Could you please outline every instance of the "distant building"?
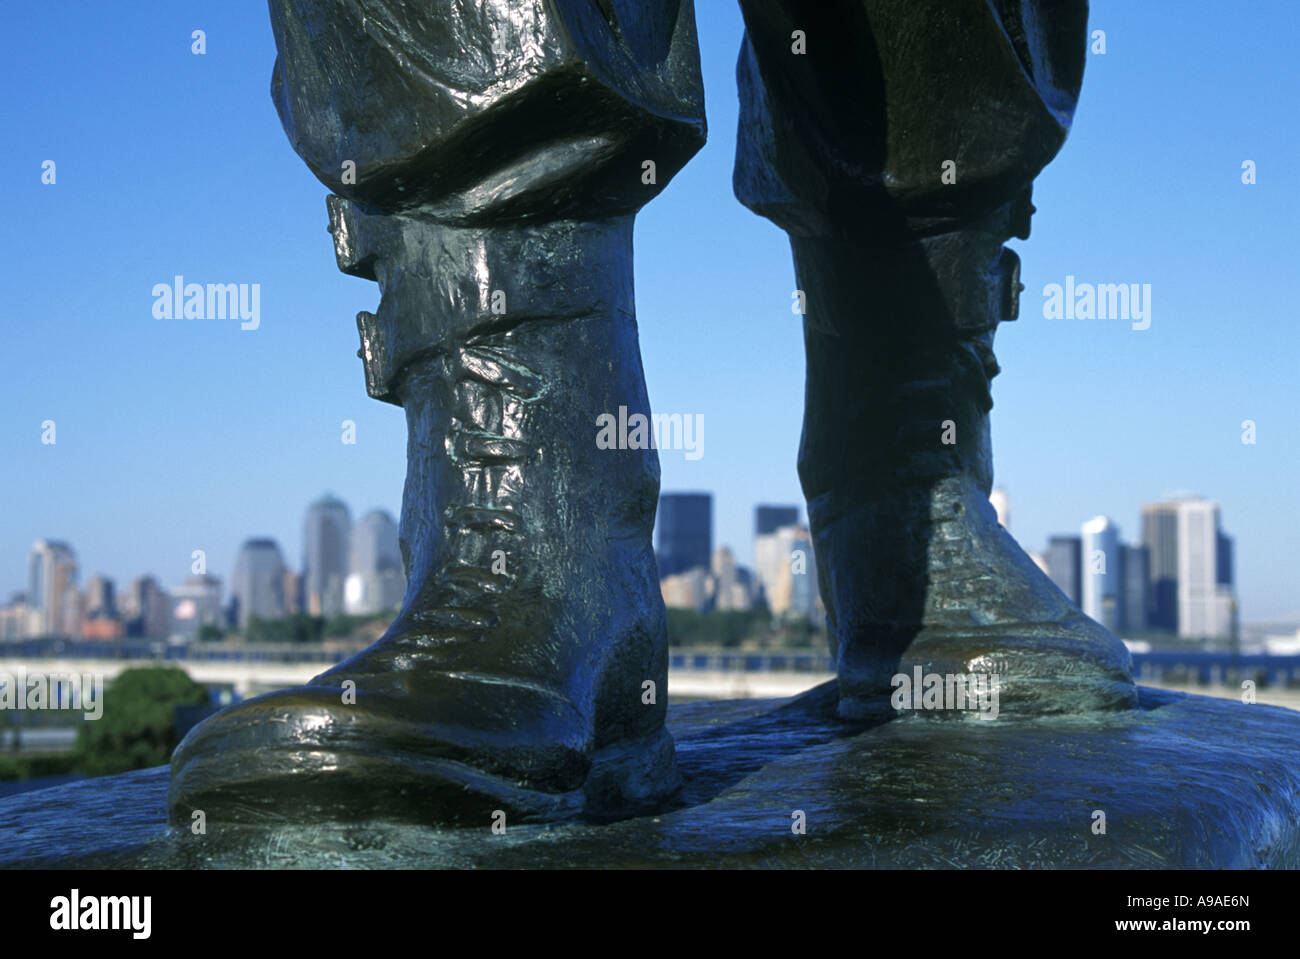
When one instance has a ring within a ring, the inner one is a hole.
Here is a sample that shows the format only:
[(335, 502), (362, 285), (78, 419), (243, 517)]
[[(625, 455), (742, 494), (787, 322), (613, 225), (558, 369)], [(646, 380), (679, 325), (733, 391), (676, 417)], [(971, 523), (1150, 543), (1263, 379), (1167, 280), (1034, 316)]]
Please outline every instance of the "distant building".
[(824, 625), (825, 613), (821, 602), (815, 553), (811, 535), (801, 527), (801, 534), (793, 539), (788, 567), (790, 584), (788, 610), (807, 617), (814, 627), (820, 628)]
[(303, 576), (286, 567), (283, 577), (283, 592), (285, 607), (285, 616), (305, 612)]
[(753, 606), (753, 577), (747, 569), (736, 564), (734, 555), (730, 548), (723, 546), (714, 551), (711, 561), (711, 581), (710, 590), (713, 609), (721, 611), (747, 611)]
[(792, 505), (758, 505), (755, 510), (755, 535), (759, 536), (771, 534), (782, 528), (797, 525), (799, 521), (799, 507)]
[(96, 575), (89, 580), (86, 587), (86, 616), (94, 618), (116, 618), (118, 614), (113, 580), (101, 575)]
[(1178, 502), (1162, 502), (1143, 505), (1141, 509), (1142, 531), (1142, 542), (1148, 551), (1148, 609), (1147, 624), (1149, 628), (1169, 632), (1178, 632)]
[(1122, 571), (1122, 607), (1121, 625), (1124, 630), (1132, 634), (1146, 630), (1149, 605), (1148, 587), (1149, 581), (1149, 552), (1145, 546), (1135, 546), (1123, 545), (1121, 549)]
[(348, 575), (345, 585), (345, 611), (354, 615), (371, 615), (399, 608), (402, 602), (406, 584), (400, 547), (398, 526), (390, 514), (381, 510), (373, 510), (359, 520), (353, 532)]
[(1046, 558), (1048, 576), (1071, 602), (1078, 606), (1082, 606), (1082, 542), (1079, 536), (1053, 536), (1049, 540)]
[(995, 510), (999, 524), (1010, 532), (1010, 511), (1009, 496), (1003, 488), (994, 488), (990, 494), (989, 499)]
[(730, 548), (723, 546), (713, 552), (709, 568), (697, 567), (659, 579), (665, 607), (691, 609), (698, 612), (731, 611), (745, 611), (752, 608), (757, 595), (757, 583), (751, 571), (737, 564)]
[(118, 610), (113, 580), (97, 574), (87, 582), (84, 600), (84, 611), (81, 618), (79, 633), (81, 638), (91, 640), (115, 640), (125, 635), (125, 626)]
[(1231, 572), (1220, 563), (1218, 552), (1221, 541), (1218, 504), (1208, 500), (1190, 498), (1179, 501), (1177, 515), (1178, 559), (1177, 593), (1178, 597), (1178, 635), (1187, 638), (1227, 639), (1235, 634), (1236, 606), (1231, 584), (1220, 583), (1220, 574)]
[(171, 620), (171, 599), (153, 576), (147, 575), (133, 579), (125, 605), (126, 635), (134, 637), (153, 638), (165, 638), (170, 634)]
[(1122, 627), (1122, 562), (1118, 527), (1107, 517), (1099, 516), (1083, 524), (1081, 540), (1082, 566), (1082, 612), (1113, 632), (1118, 632)]
[(791, 612), (806, 615), (818, 627), (824, 618), (818, 585), (816, 561), (811, 536), (806, 528), (798, 524), (780, 528), (772, 533), (755, 537), (755, 570), (768, 608), (774, 614), (779, 615)]
[(272, 538), (255, 538), (245, 541), (239, 552), (231, 582), (231, 589), (235, 622), (239, 629), (244, 630), (252, 617), (267, 620), (280, 619), (286, 615), (286, 608), (284, 587), (286, 569), (280, 549)]
[(16, 593), (12, 595), (9, 603), (0, 607), (0, 641), (22, 639), (29, 635), (33, 617), (33, 612), (24, 593)]
[(77, 633), (77, 623), (72, 621), (76, 608), (75, 598), (70, 600), (68, 593), (76, 593), (77, 566), (74, 552), (65, 542), (40, 540), (33, 545), (29, 555), (27, 596), (30, 607), (30, 621), (27, 634), (33, 636), (71, 636)]
[(326, 495), (308, 508), (304, 525), (304, 548), (303, 585), (306, 611), (313, 616), (331, 616), (342, 612), (344, 607), (344, 586), (348, 571), (351, 530), (351, 516), (345, 503), (331, 495)]
[(115, 617), (97, 616), (88, 615), (81, 620), (80, 637), (85, 640), (110, 641), (122, 638), (126, 633), (126, 627), (123, 621)]
[(171, 635), (176, 640), (195, 641), (204, 626), (220, 627), (222, 623), (222, 593), (221, 580), (214, 576), (206, 574), (188, 577), (184, 584), (172, 590)]
[(705, 610), (710, 600), (710, 575), (708, 569), (700, 566), (690, 570), (660, 578), (661, 594), (666, 607), (670, 608), (689, 609), (701, 612)]
[(82, 634), (82, 626), (86, 611), (85, 594), (74, 585), (63, 592), (63, 608), (61, 620), (62, 624), (60, 634), (79, 638)]
[(660, 578), (698, 569), (708, 572), (712, 553), (712, 496), (708, 493), (665, 493), (660, 497), (657, 526), (657, 555)]
[(1220, 531), (1217, 534), (1216, 581), (1219, 585), (1231, 587), (1235, 585), (1234, 575), (1233, 548), (1233, 538)]

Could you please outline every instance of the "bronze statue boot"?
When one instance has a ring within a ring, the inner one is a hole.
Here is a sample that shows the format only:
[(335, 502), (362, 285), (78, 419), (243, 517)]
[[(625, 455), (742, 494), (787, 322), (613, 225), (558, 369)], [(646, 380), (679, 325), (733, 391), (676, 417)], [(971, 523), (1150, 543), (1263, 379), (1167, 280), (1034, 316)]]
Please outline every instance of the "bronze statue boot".
[[(1027, 217), (1027, 195), (970, 229), (874, 247), (792, 236), (796, 272), (808, 303), (805, 321), (807, 357), (806, 411), (799, 460), (833, 649), (838, 659), (841, 716), (867, 721), (894, 715), (900, 702), (890, 698), (921, 675), (997, 677), (997, 708), (982, 708), (985, 719), (1121, 709), (1136, 706), (1129, 651), (1118, 639), (1075, 607), (1000, 526), (988, 498), (993, 476), (989, 426), (990, 380), (998, 371), (991, 347), (997, 321), (1015, 318), (1019, 290), (1017, 257), (1002, 247), (1016, 217)], [(924, 713), (939, 718), (978, 718), (980, 710), (945, 705)], [(903, 709), (922, 702), (904, 694)]]
[[(275, 692), (230, 707), (193, 729), (174, 753), (169, 804), (173, 821), (187, 823), (196, 808), (215, 821), (384, 819), (488, 827), (499, 810), (509, 823), (582, 817), (610, 820), (659, 807), (680, 785), (671, 738), (665, 728), (667, 657), (665, 620), (651, 540), (660, 473), (655, 449), (606, 449), (597, 444), (599, 414), (649, 413), (631, 299), (631, 215), (586, 223), (570, 221), (488, 228), (451, 227), (411, 216), (377, 216), (334, 197), (330, 207), (340, 265), (381, 283), (379, 312), (358, 316), (370, 393), (405, 407), (410, 439), (400, 532), (409, 583), (401, 613), (379, 642), (298, 688)], [(578, 281), (555, 284), (557, 264)]]

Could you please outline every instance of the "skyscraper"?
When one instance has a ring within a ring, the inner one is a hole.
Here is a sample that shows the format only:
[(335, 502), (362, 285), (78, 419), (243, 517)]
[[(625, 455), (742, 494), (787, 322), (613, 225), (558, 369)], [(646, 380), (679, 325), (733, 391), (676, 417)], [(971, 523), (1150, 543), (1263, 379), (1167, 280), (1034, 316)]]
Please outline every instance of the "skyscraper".
[(349, 571), (345, 586), (345, 611), (355, 615), (370, 615), (397, 608), (401, 604), (406, 585), (400, 548), (398, 526), (389, 513), (381, 510), (373, 510), (360, 519), (353, 530)]
[(1126, 632), (1137, 633), (1146, 629), (1149, 601), (1148, 593), (1149, 573), (1149, 554), (1146, 546), (1135, 546), (1125, 545), (1121, 547), (1122, 571), (1122, 626)]
[(1221, 541), (1218, 504), (1205, 499), (1183, 499), (1177, 505), (1178, 568), (1177, 583), (1179, 637), (1221, 639), (1231, 637), (1235, 628), (1235, 602), (1231, 586), (1220, 582), (1220, 576), (1231, 571), (1221, 568), (1218, 552)]
[(1219, 530), (1217, 537), (1216, 581), (1219, 585), (1231, 587), (1235, 585), (1234, 575), (1233, 548), (1233, 538)]
[(1225, 639), (1235, 635), (1237, 611), (1233, 585), (1233, 546), (1231, 538), (1219, 529), (1220, 515), (1218, 504), (1197, 496), (1186, 495), (1142, 506), (1143, 537), (1150, 554), (1149, 589), (1149, 622), (1152, 627), (1174, 632), (1185, 638)]
[(205, 626), (219, 626), (221, 622), (221, 580), (215, 576), (205, 574), (188, 577), (184, 584), (172, 590), (171, 635), (191, 641), (198, 638), (200, 630)]
[(1178, 631), (1178, 502), (1162, 502), (1142, 505), (1142, 543), (1148, 549), (1148, 624), (1150, 628), (1171, 632)]
[(120, 638), (124, 632), (124, 625), (119, 616), (116, 599), (114, 582), (105, 576), (95, 575), (88, 580), (85, 591), (84, 608), (79, 635), (85, 639), (99, 639), (110, 640)]
[(135, 637), (162, 638), (169, 636), (171, 624), (171, 601), (169, 596), (160, 586), (152, 575), (138, 577), (132, 581), (126, 605), (127, 634)]
[(279, 619), (285, 615), (284, 585), (286, 568), (279, 547), (273, 539), (255, 538), (245, 541), (239, 552), (231, 582), (232, 598), (234, 602), (236, 622), (240, 629), (246, 628), (250, 618), (255, 616), (261, 619)]
[(748, 611), (752, 605), (752, 578), (748, 570), (736, 564), (734, 555), (729, 547), (723, 546), (713, 552), (711, 559), (711, 570), (712, 608), (721, 611)]
[(331, 616), (342, 612), (344, 607), (344, 585), (348, 572), (351, 526), (350, 513), (345, 503), (333, 496), (328, 494), (308, 507), (304, 527), (304, 548), (303, 581), (306, 609), (309, 614), (319, 616)]
[(1081, 540), (1078, 536), (1058, 536), (1050, 537), (1046, 559), (1048, 575), (1059, 589), (1076, 605), (1082, 605), (1082, 573)]
[(1119, 529), (1108, 517), (1098, 516), (1083, 524), (1081, 541), (1082, 563), (1082, 609), (1084, 613), (1113, 632), (1119, 632), (1122, 624), (1122, 561), (1119, 545)]
[(771, 534), (781, 528), (798, 524), (799, 508), (793, 505), (758, 505), (755, 510), (755, 535), (759, 536)]
[(785, 567), (790, 582), (789, 595), (789, 610), (806, 615), (816, 627), (822, 626), (822, 617), (816, 560), (812, 537), (805, 528), (799, 527), (799, 533), (792, 539), (789, 560)]
[(774, 614), (793, 612), (806, 614), (817, 624), (820, 614), (816, 562), (811, 536), (806, 528), (796, 523), (778, 529), (772, 533), (755, 537), (755, 569), (769, 610)]
[(87, 582), (86, 591), (86, 605), (87, 615), (91, 617), (113, 617), (117, 615), (117, 610), (114, 584), (112, 580), (101, 575), (95, 575)]
[(656, 553), (661, 577), (675, 575), (698, 567), (708, 571), (712, 552), (712, 496), (708, 493), (665, 493), (660, 497), (658, 515)]
[(59, 541), (39, 540), (33, 546), (29, 556), (27, 597), (31, 608), (30, 635), (73, 635), (78, 625), (69, 621), (75, 610), (75, 604), (69, 602), (68, 593), (75, 591), (77, 576), (76, 556), (68, 544)]

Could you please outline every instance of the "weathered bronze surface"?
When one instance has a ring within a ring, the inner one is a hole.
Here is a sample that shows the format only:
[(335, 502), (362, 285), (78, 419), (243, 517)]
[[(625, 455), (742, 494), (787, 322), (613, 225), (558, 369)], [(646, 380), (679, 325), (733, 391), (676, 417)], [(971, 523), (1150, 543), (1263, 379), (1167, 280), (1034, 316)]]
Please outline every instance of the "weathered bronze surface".
[[(1130, 708), (1137, 702), (1128, 652), (1120, 641), (1073, 606), (998, 524), (991, 504), (990, 380), (998, 371), (991, 344), (997, 323), (1016, 319), (1019, 261), (1002, 243), (1029, 234), (1031, 181), (1064, 142), (1078, 96), (1086, 53), (1087, 2), (1079, 0), (964, 0), (941, 4), (880, 0), (829, 3), (741, 0), (747, 29), (737, 69), (742, 108), (734, 182), (737, 198), (790, 233), (798, 287), (805, 294), (806, 404), (799, 462), (834, 652), (838, 653), (841, 715), (859, 719), (889, 715), (890, 678), (898, 673), (997, 674), (1004, 717)], [(805, 53), (795, 53), (794, 31), (803, 31)]]
[[(833, 685), (791, 701), (730, 701), (671, 706), (667, 715), (684, 779), (680, 807), (611, 824), (537, 824), (448, 828), (386, 822), (381, 809), (368, 822), (348, 824), (305, 821), (290, 807), (277, 823), (255, 826), (209, 821), (204, 835), (183, 824), (166, 829), (166, 767), (0, 799), (0, 866), (7, 868), (540, 868), (544, 869), (653, 868), (1300, 868), (1300, 715), (1291, 710), (1142, 688), (1140, 708), (1026, 722), (936, 723), (916, 715), (863, 730), (835, 718)], [(1106, 833), (1095, 832), (1097, 809), (1106, 813)], [(796, 810), (804, 813), (804, 834), (794, 832)]]
[(247, 821), (386, 818), (481, 825), (498, 809), (516, 820), (622, 816), (664, 803), (680, 781), (663, 720), (667, 701), (665, 623), (651, 541), (660, 474), (655, 449), (599, 449), (595, 441), (600, 413), (649, 413), (637, 339), (632, 278), (632, 219), (705, 141), (705, 121), (691, 3), (667, 2), (630, 18), (584, 0), (493, 0), (469, 6), (360, 0), (271, 0), (278, 51), (273, 96), (294, 148), (330, 189), (330, 226), (340, 269), (379, 282), (379, 308), (358, 316), (366, 384), (372, 396), (405, 407), (410, 438), (400, 533), (409, 585), (401, 613), (378, 643), (304, 686), (240, 703), (195, 728), (174, 753), (170, 803), (177, 822), (201, 808), (211, 818)]
[[(454, 6), (381, 0), (270, 0), (277, 45), (273, 95), (292, 145), (326, 186), (338, 267), (380, 284), (378, 310), (357, 316), (368, 392), (406, 409), (410, 442), (401, 535), (410, 586), (401, 613), (380, 642), (304, 686), (241, 703), (195, 728), (174, 754), (169, 804), (177, 824), (200, 808), (211, 821), (370, 820), (482, 826), (498, 809), (515, 822), (621, 818), (671, 804), (680, 779), (665, 721), (665, 624), (650, 541), (659, 478), (655, 450), (598, 450), (594, 426), (602, 413), (649, 412), (633, 319), (631, 218), (703, 144), (706, 126), (690, 0), (487, 0)], [(742, 1), (747, 30), (739, 67), (742, 114), (735, 180), (737, 197), (790, 232), (799, 286), (806, 294), (807, 398), (800, 464), (839, 669), (838, 689), (786, 715), (815, 726), (891, 718), (891, 676), (901, 671), (996, 674), (1005, 719), (1129, 709), (1138, 702), (1124, 645), (1072, 606), (998, 525), (987, 498), (992, 478), (988, 420), (995, 325), (1015, 317), (1019, 263), (1002, 242), (1028, 233), (1030, 181), (1064, 142), (1081, 81), (1087, 4), (965, 0), (937, 7), (896, 0), (827, 3)]]

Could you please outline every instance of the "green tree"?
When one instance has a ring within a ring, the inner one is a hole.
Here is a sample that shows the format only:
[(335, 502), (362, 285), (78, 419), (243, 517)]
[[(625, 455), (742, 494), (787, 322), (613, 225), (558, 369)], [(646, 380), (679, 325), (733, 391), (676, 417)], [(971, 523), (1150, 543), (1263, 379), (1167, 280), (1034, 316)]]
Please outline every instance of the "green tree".
[(79, 769), (91, 775), (102, 775), (166, 764), (177, 743), (174, 709), (179, 706), (201, 705), (209, 701), (207, 689), (178, 668), (152, 666), (128, 669), (122, 672), (105, 692), (103, 714), (99, 720), (83, 722), (78, 730), (76, 748)]
[(299, 643), (320, 642), (326, 621), (322, 618), (299, 612), (283, 618), (271, 620), (264, 620), (257, 617), (250, 617), (245, 633), (245, 640), (250, 643)]

